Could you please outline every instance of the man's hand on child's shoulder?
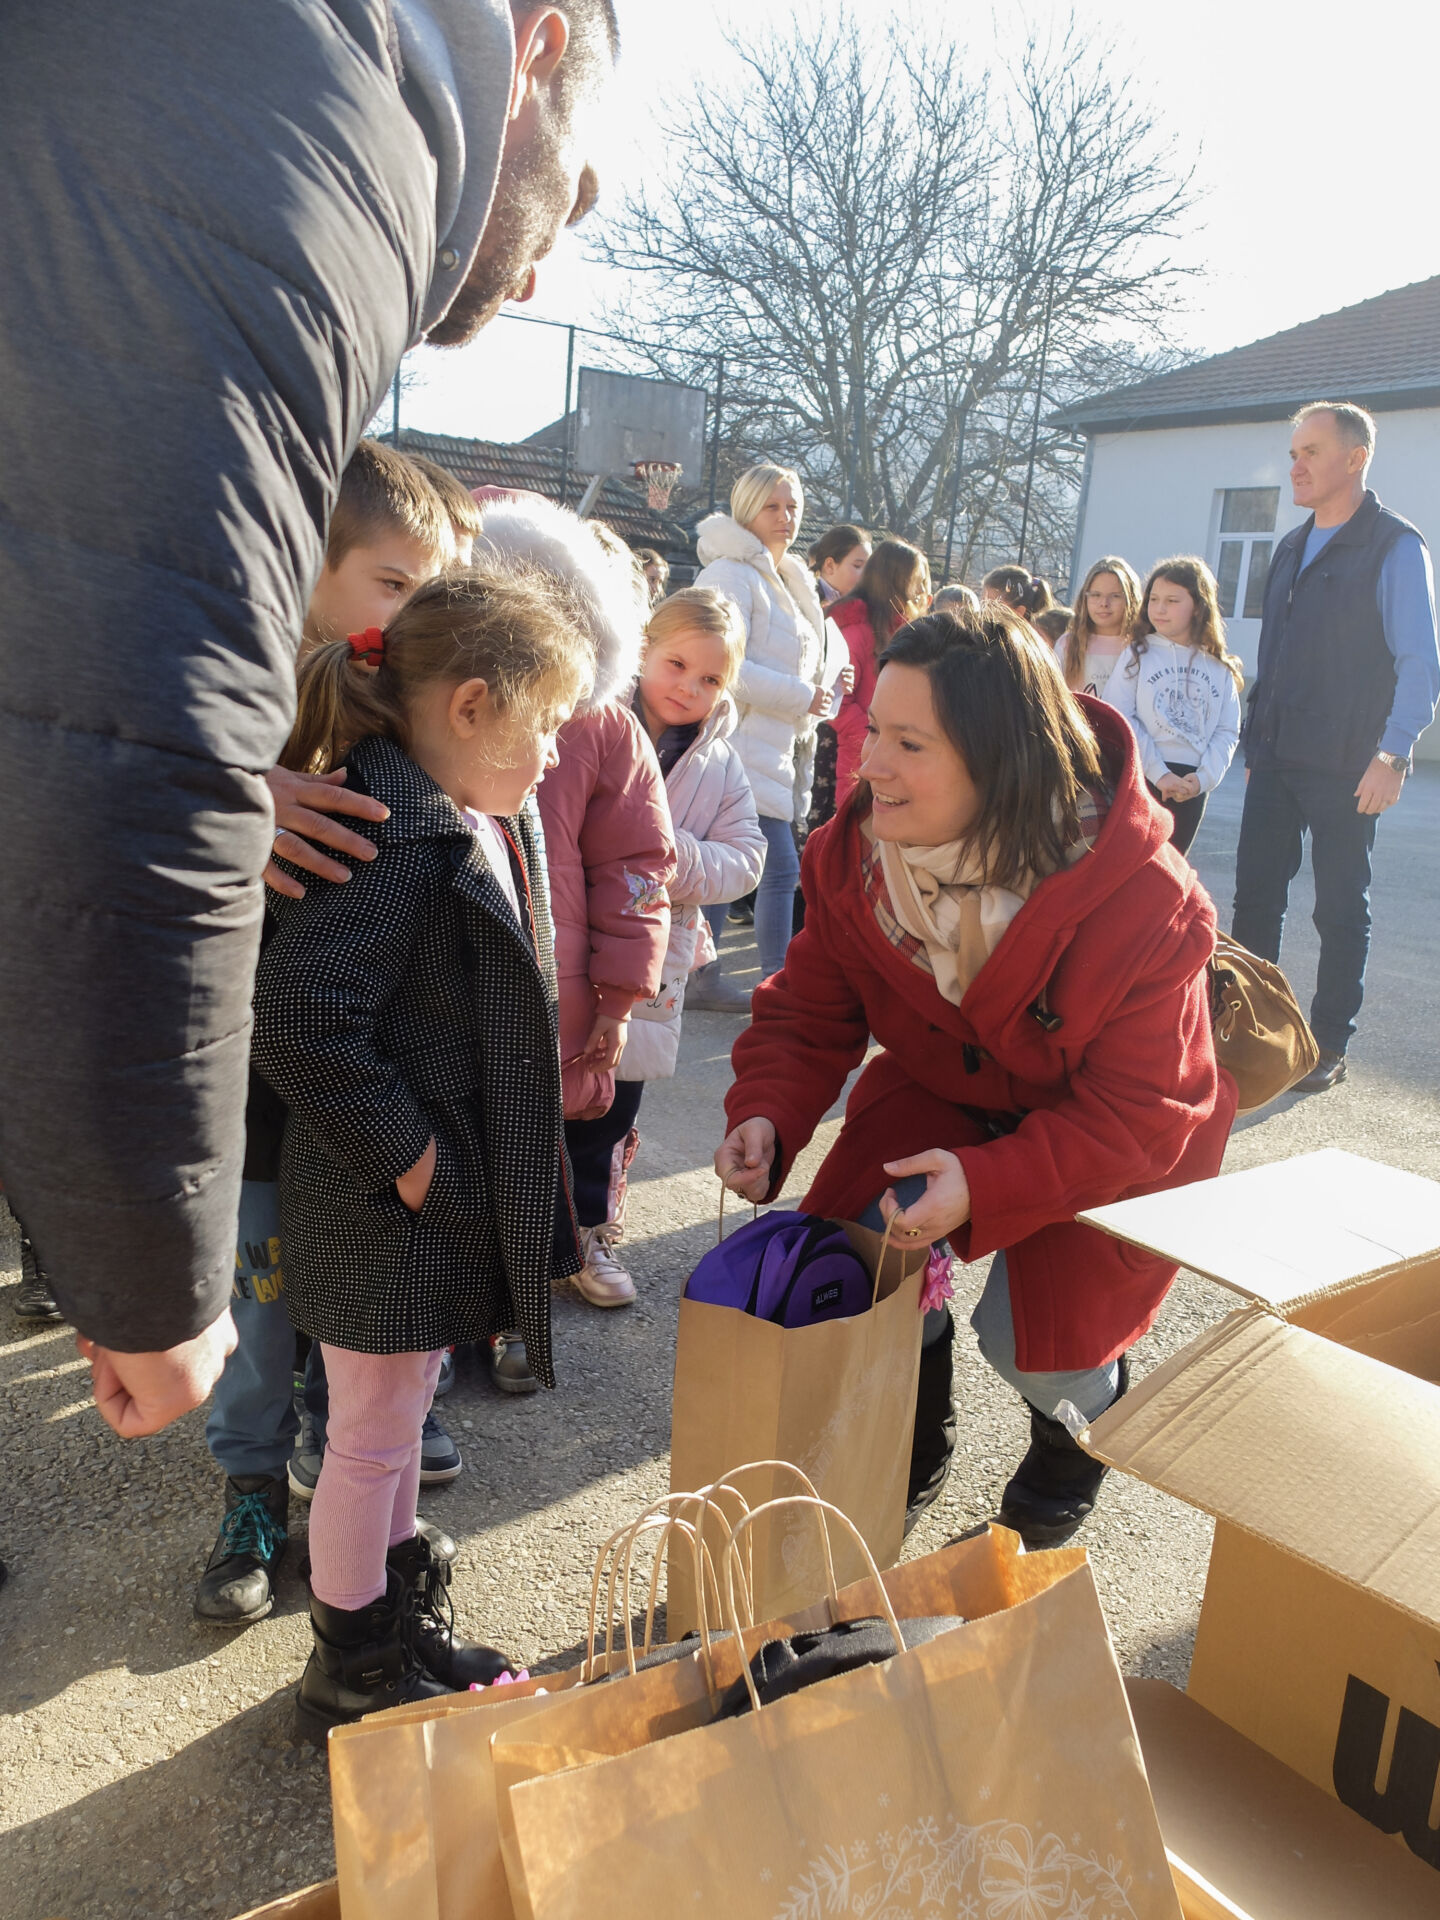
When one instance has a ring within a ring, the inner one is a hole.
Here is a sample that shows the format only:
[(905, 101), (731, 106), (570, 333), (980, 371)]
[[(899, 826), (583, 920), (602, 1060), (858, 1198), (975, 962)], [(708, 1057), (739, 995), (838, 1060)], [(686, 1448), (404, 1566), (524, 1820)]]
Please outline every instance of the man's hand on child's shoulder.
[[(374, 860), (378, 850), (372, 841), (344, 827), (331, 816), (343, 814), (376, 822), (386, 820), (389, 811), (378, 799), (345, 790), (346, 771), (343, 767), (323, 776), (305, 775), (275, 766), (266, 776), (274, 804), (276, 824), (275, 851), (291, 864), (333, 882), (349, 880), (350, 869), (320, 850), (327, 846), (351, 859)], [(263, 880), (278, 893), (297, 899), (304, 897), (304, 885), (280, 869), (273, 858), (264, 869)]]

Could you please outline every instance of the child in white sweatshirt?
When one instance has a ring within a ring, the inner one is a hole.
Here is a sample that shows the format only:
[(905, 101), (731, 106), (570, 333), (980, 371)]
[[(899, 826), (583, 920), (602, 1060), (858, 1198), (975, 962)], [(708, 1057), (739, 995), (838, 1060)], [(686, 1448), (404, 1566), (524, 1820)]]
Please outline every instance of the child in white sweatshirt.
[(1191, 555), (1162, 561), (1153, 568), (1146, 584), (1136, 635), (1118, 658), (1103, 697), (1124, 715), (1135, 733), (1150, 792), (1168, 808), (1174, 820), (1172, 839), (1178, 852), (1187, 852), (1198, 830), (1209, 793), (1221, 782), (1233, 758), (1240, 732), (1243, 668), (1226, 648), (1215, 579), (1203, 561)]

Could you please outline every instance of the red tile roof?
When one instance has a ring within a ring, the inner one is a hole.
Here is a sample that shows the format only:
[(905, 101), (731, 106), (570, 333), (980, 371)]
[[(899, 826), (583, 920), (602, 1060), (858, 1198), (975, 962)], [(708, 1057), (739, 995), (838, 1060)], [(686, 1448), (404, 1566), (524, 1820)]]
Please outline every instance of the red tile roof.
[(1377, 410), (1440, 405), (1440, 276), (1383, 294), (1252, 343), (1059, 410), (1051, 420), (1093, 432), (1283, 418), (1310, 399), (1350, 400)]
[[(488, 485), (528, 490), (571, 507), (578, 505), (591, 477), (570, 466), (567, 474), (562, 450), (533, 442), (501, 443), (429, 433), (401, 427), (399, 448), (421, 454), (456, 476), (467, 488)], [(633, 547), (654, 547), (668, 557), (693, 560), (691, 537), (675, 519), (652, 512), (640, 491), (614, 478), (607, 478), (592, 511)]]

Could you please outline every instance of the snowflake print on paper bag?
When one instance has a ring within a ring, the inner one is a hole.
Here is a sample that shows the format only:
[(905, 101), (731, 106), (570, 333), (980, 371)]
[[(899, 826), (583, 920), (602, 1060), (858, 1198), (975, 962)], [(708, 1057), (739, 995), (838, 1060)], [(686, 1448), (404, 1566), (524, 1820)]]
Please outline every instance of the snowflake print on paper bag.
[(861, 1920), (1024, 1920), (1138, 1920), (1121, 1863), (1071, 1849), (1054, 1833), (1037, 1834), (1020, 1824), (1001, 1820), (967, 1827), (951, 1818), (946, 1829), (933, 1818), (881, 1834), (872, 1848), (863, 1843), (828, 1847), (790, 1889), (774, 1920), (829, 1920), (829, 1916), (849, 1915)]

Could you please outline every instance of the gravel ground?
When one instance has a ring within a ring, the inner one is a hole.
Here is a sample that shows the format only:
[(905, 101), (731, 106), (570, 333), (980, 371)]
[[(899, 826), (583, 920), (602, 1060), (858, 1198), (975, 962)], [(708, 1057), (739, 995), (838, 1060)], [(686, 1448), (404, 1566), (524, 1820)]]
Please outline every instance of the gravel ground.
[[(0, 1909), (13, 1920), (228, 1916), (329, 1874), (333, 1866), (324, 1760), (293, 1740), (290, 1697), (308, 1646), (303, 1594), (294, 1570), (305, 1541), (301, 1507), (272, 1617), (243, 1633), (203, 1628), (192, 1619), (189, 1600), (218, 1523), (221, 1484), (203, 1444), (203, 1413), (146, 1442), (120, 1444), (93, 1412), (68, 1330), (25, 1335), (7, 1310), (19, 1255), (12, 1233), (0, 1240), (0, 1433), (8, 1462), (0, 1541), (12, 1577), (1, 1595)], [(684, 1276), (713, 1239), (716, 1188), (709, 1169), (736, 1023), (719, 1016), (690, 1017), (679, 1078), (647, 1090), (628, 1250), (641, 1298), (631, 1311), (602, 1315), (570, 1297), (556, 1302), (559, 1391), (520, 1402), (500, 1399), (476, 1371), (463, 1371), (442, 1412), (466, 1459), (460, 1480), (424, 1495), (424, 1509), (462, 1544), (455, 1594), (462, 1627), (534, 1665), (565, 1664), (582, 1637), (593, 1549), (639, 1503), (665, 1491), (675, 1303)], [(1226, 1165), (1235, 1169), (1334, 1144), (1440, 1178), (1433, 932), (1439, 922), (1440, 770), (1424, 769), (1382, 832), (1370, 1001), (1350, 1081), (1324, 1098), (1294, 1101), (1237, 1129)], [(1124, 1667), (1184, 1683), (1208, 1547), (1209, 1522), (1165, 1496), (1115, 1475), (1085, 1535)], [(919, 1554), (990, 1514), (1025, 1440), (1019, 1404), (980, 1364), (964, 1334), (956, 1344), (960, 1443), (948, 1490), (908, 1543)], [(1135, 1360), (1141, 1372), (1175, 1351), (1231, 1305), (1214, 1285), (1183, 1275)], [(1227, 910), (1241, 792), (1237, 776), (1215, 798), (1197, 850), (1201, 872)], [(1303, 993), (1313, 979), (1315, 945), (1304, 897), (1297, 899), (1286, 963)], [(971, 1305), (985, 1278), (982, 1264), (960, 1271), (962, 1308)], [(728, 964), (740, 977), (755, 951), (731, 931)], [(834, 1132), (833, 1118), (802, 1164), (794, 1193)]]

